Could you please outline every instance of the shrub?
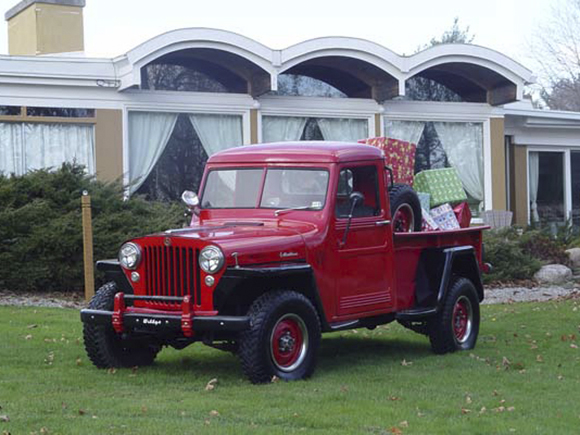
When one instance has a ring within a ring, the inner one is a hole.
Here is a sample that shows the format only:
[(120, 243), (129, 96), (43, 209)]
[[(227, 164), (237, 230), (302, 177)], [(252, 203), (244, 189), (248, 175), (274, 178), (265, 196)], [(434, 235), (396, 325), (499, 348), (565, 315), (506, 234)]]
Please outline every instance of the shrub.
[(547, 264), (560, 264), (569, 265), (570, 261), (568, 255), (565, 251), (566, 247), (565, 243), (560, 239), (551, 235), (544, 231), (538, 230), (529, 230), (522, 234), (518, 241), (521, 248), (531, 256), (538, 259)]
[(82, 166), (66, 164), (56, 171), (39, 170), (23, 176), (4, 177), (0, 175), (0, 288), (16, 291), (77, 291), (83, 289), (83, 254), (80, 198), (84, 189), (91, 194), (94, 241), (94, 259), (115, 258), (120, 244), (126, 239), (140, 235), (180, 226), (184, 223), (182, 206), (175, 204), (148, 202), (138, 196), (124, 202), (120, 183), (102, 183), (85, 174)]
[(505, 230), (486, 231), (484, 235), (485, 251), (485, 261), (491, 263), (493, 267), (492, 273), (482, 275), (485, 283), (502, 282), (527, 279), (531, 279), (541, 266), (540, 260), (536, 258), (522, 247), (518, 228), (503, 229)]

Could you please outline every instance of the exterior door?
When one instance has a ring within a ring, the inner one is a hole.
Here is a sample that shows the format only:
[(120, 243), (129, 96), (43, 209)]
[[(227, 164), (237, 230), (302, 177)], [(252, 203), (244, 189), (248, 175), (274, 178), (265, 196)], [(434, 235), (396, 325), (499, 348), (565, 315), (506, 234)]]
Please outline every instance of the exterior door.
[[(392, 293), (393, 273), (391, 265), (393, 247), (392, 242), (392, 228), (387, 218), (383, 169), (379, 164), (364, 164), (341, 167), (336, 195), (334, 234), (336, 241), (339, 271), (336, 278), (337, 300), (337, 315), (342, 316), (380, 311), (385, 311), (388, 307), (392, 307), (394, 298)], [(361, 192), (365, 199), (353, 209), (353, 217), (345, 240), (344, 235), (347, 230), (350, 211), (349, 195), (353, 192)]]

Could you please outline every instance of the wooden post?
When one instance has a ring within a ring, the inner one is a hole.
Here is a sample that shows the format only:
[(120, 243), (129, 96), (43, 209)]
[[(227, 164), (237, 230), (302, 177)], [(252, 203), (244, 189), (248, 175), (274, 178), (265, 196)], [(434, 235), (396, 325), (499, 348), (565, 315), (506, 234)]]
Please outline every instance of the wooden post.
[(91, 197), (85, 189), (81, 198), (82, 215), (83, 237), (84, 261), (85, 300), (88, 302), (93, 296), (95, 292), (94, 285), (93, 239), (91, 209)]

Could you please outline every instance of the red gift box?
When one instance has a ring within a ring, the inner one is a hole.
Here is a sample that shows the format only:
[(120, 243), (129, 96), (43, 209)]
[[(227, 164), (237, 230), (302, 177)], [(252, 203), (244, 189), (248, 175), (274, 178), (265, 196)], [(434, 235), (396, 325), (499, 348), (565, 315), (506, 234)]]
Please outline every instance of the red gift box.
[(469, 206), (467, 202), (463, 202), (453, 208), (453, 210), (461, 228), (466, 228), (470, 226), (472, 215)]
[(416, 144), (387, 137), (377, 137), (360, 140), (359, 143), (374, 146), (383, 150), (386, 158), (386, 164), (392, 168), (394, 181), (396, 183), (401, 183), (413, 186), (416, 146)]

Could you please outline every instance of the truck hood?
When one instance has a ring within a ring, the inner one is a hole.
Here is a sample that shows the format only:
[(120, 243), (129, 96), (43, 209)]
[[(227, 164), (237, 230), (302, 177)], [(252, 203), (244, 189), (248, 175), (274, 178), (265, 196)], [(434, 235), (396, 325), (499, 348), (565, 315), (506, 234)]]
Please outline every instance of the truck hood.
[(223, 250), (226, 257), (226, 265), (231, 266), (236, 264), (232, 253), (237, 253), (238, 262), (240, 266), (263, 263), (302, 260), (306, 258), (304, 235), (315, 230), (314, 225), (301, 223), (280, 225), (268, 222), (257, 222), (255, 223), (228, 223), (213, 225), (194, 226), (182, 229), (170, 230), (156, 235), (160, 236), (201, 241), (202, 245), (215, 244)]

